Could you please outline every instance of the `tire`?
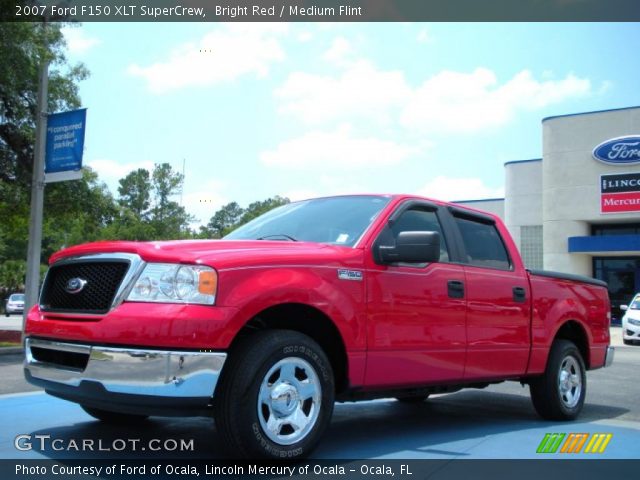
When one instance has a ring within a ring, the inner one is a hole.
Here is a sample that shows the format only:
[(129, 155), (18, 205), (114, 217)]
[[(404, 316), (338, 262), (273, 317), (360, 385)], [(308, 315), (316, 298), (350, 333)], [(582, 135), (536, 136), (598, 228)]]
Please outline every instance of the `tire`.
[(582, 409), (586, 394), (586, 371), (584, 361), (580, 352), (573, 342), (566, 340), (556, 340), (552, 345), (545, 371), (543, 375), (534, 379), (530, 382), (530, 389), (531, 397), (534, 407), (540, 416), (549, 420), (558, 420), (562, 421), (573, 420), (577, 417)]
[(215, 394), (215, 422), (229, 453), (239, 458), (289, 459), (301, 458), (309, 454), (318, 443), (332, 416), (335, 392), (333, 372), (327, 356), (315, 341), (303, 334), (286, 330), (269, 330), (256, 333), (246, 339), (232, 351)]
[(142, 422), (148, 418), (148, 416), (142, 415), (119, 413), (96, 408), (88, 407), (81, 404), (81, 408), (89, 415), (105, 423), (114, 424), (133, 424)]
[(422, 403), (428, 399), (430, 395), (426, 393), (426, 395), (413, 396), (401, 397), (396, 397), (396, 400), (404, 404), (417, 404)]

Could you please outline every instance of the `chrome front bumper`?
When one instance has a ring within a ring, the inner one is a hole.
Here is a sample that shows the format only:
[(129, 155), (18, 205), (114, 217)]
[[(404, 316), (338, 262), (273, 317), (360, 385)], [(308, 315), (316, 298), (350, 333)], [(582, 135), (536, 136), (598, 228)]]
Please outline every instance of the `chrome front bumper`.
[(133, 348), (106, 347), (30, 338), (25, 338), (25, 375), (30, 382), (42, 386), (50, 393), (83, 404), (97, 404), (108, 400), (110, 404), (154, 405), (153, 399), (159, 399), (164, 406), (186, 407), (191, 406), (205, 407), (213, 396), (227, 353), (215, 352), (154, 350)]
[(615, 352), (615, 348), (611, 346), (607, 346), (606, 352), (605, 355), (605, 360), (604, 367), (608, 367), (612, 365), (614, 357)]

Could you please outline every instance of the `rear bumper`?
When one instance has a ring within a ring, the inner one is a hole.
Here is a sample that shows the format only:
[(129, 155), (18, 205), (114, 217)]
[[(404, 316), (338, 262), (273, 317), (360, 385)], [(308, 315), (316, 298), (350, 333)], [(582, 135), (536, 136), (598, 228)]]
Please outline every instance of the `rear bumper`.
[(608, 367), (612, 365), (614, 357), (615, 352), (615, 348), (612, 346), (607, 346), (605, 357), (604, 367)]
[(5, 310), (6, 313), (12, 313), (10, 314), (19, 313), (23, 313), (24, 311), (24, 307), (10, 305), (6, 305)]
[(112, 347), (49, 340), (27, 337), (25, 341), (25, 377), (29, 382), (43, 387), (50, 394), (88, 406), (127, 413), (170, 415), (201, 414), (211, 402), (222, 369), (226, 359), (226, 353), (218, 352), (164, 350)]

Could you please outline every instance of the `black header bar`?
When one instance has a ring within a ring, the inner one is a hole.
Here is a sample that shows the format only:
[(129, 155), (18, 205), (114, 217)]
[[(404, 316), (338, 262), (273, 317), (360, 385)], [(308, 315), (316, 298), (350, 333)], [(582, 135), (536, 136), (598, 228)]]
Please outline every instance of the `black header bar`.
[(636, 0), (359, 0), (124, 0), (0, 0), (0, 21), (53, 21), (90, 22), (94, 21), (105, 22), (147, 21), (152, 22), (264, 22), (440, 22), (449, 21), (482, 22), (625, 22), (640, 21), (640, 3)]
[(640, 191), (640, 172), (635, 173), (615, 174), (601, 176), (601, 193), (612, 193), (635, 192)]

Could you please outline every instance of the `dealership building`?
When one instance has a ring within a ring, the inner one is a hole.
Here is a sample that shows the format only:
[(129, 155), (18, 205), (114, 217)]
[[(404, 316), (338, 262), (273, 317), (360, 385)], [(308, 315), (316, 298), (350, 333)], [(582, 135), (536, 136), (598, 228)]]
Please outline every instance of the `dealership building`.
[(505, 198), (457, 202), (497, 214), (504, 220), (522, 254), (526, 266), (590, 276), (608, 282), (614, 315), (619, 314), (618, 306), (629, 302), (634, 293), (640, 291), (640, 107), (548, 117), (542, 121), (543, 139), (542, 159), (508, 161), (505, 165)]

